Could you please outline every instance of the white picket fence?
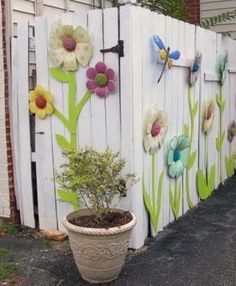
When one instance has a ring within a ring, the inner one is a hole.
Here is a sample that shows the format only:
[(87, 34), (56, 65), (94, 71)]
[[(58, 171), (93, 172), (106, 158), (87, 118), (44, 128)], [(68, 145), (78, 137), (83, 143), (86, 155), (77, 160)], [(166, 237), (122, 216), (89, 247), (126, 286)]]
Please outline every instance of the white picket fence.
[[(201, 131), (202, 102), (210, 96), (214, 98), (219, 91), (219, 77), (216, 71), (217, 57), (227, 49), (229, 56), (229, 69), (223, 89), (226, 106), (223, 121), (223, 129), (227, 131), (228, 123), (234, 119), (236, 114), (235, 98), (236, 86), (236, 42), (210, 31), (134, 6), (128, 5), (119, 8), (62, 14), (61, 21), (66, 24), (80, 25), (87, 29), (93, 40), (94, 53), (89, 66), (94, 66), (98, 61), (102, 60), (116, 71), (116, 81), (118, 88), (115, 94), (109, 96), (104, 100), (94, 95), (83, 110), (78, 122), (79, 128), (78, 135), (80, 147), (91, 145), (100, 150), (104, 150), (108, 146), (115, 150), (120, 150), (127, 161), (126, 170), (135, 172), (140, 179), (119, 206), (134, 211), (137, 217), (137, 224), (133, 232), (130, 246), (134, 248), (142, 247), (148, 231), (148, 217), (143, 200), (142, 183), (143, 172), (148, 190), (151, 180), (150, 157), (143, 149), (143, 125), (146, 112), (155, 104), (167, 112), (169, 126), (164, 146), (157, 154), (157, 179), (166, 167), (166, 154), (169, 141), (174, 137), (183, 134), (183, 123), (190, 123), (190, 119), (187, 100), (189, 67), (197, 50), (201, 52), (203, 57), (200, 77), (193, 90), (193, 99), (199, 101), (199, 109), (196, 122), (192, 149), (197, 150), (197, 159), (190, 173), (190, 195), (195, 206), (199, 201), (196, 186), (196, 171), (203, 166), (203, 135)], [(31, 171), (31, 161), (35, 161), (37, 170), (37, 188), (39, 223), (40, 229), (63, 229), (61, 222), (62, 217), (72, 210), (72, 205), (59, 200), (53, 178), (54, 171), (63, 161), (60, 148), (55, 139), (56, 132), (67, 136), (67, 132), (55, 116), (42, 120), (36, 119), (36, 130), (35, 134), (36, 152), (31, 153), (28, 101), (28, 22), (20, 22), (18, 28), (18, 37), (12, 39), (13, 103), (14, 145), (18, 205), (21, 212), (22, 224), (35, 227)], [(38, 17), (35, 24), (35, 42), (37, 77), (37, 83), (42, 85), (54, 94), (56, 107), (63, 112), (67, 112), (67, 86), (54, 80), (49, 74), (49, 69), (52, 65), (48, 57), (48, 34), (52, 23), (59, 18), (53, 17)], [(151, 36), (158, 34), (171, 49), (180, 49), (182, 57), (170, 71), (166, 70), (161, 81), (158, 85), (157, 80), (162, 66), (158, 65), (151, 44)], [(174, 219), (169, 202), (169, 190), (174, 184), (165, 171), (159, 231)], [(216, 164), (217, 168), (216, 187), (219, 183), (219, 169), (218, 154), (215, 147), (215, 140), (219, 132), (217, 104), (215, 119), (209, 138), (209, 165)], [(124, 41), (124, 57), (119, 58), (117, 54), (111, 53), (101, 54), (100, 49), (115, 46), (119, 39)], [(78, 99), (84, 94), (86, 80), (85, 69), (80, 68), (77, 74)], [(181, 214), (188, 212), (184, 174), (183, 179)], [(223, 157), (229, 153), (229, 144), (225, 138)], [(223, 158), (224, 179), (226, 177)]]

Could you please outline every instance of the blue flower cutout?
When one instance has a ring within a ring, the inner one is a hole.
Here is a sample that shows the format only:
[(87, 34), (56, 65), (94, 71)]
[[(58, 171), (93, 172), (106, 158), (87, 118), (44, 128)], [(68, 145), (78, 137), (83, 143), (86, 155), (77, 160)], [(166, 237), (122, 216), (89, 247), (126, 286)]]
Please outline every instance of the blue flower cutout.
[(168, 171), (169, 175), (173, 178), (181, 176), (184, 170), (184, 169), (187, 165), (189, 159), (190, 151), (190, 143), (189, 138), (183, 135), (181, 135), (181, 136), (173, 138), (170, 143), (170, 149), (168, 152), (168, 164), (169, 168)]
[(221, 59), (219, 65), (220, 81), (221, 85), (223, 86), (225, 81), (228, 70), (228, 53), (226, 52), (224, 56)]
[(200, 71), (201, 66), (202, 56), (200, 52), (197, 52), (193, 62), (192, 63), (191, 67), (190, 68), (190, 86), (194, 86), (198, 78)]

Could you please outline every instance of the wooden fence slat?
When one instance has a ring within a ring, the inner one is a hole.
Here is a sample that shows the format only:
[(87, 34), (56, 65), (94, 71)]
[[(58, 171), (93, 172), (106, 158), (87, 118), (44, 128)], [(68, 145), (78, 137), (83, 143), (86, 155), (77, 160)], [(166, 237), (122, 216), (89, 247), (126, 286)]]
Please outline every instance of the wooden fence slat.
[[(106, 129), (107, 145), (112, 149), (119, 151), (120, 149), (120, 137), (121, 133), (120, 128), (120, 104), (119, 81), (119, 58), (118, 54), (110, 53), (105, 53), (104, 58), (106, 65), (114, 70), (116, 74), (115, 83), (116, 81), (116, 92), (113, 94), (109, 94), (106, 98)], [(103, 24), (104, 22), (104, 47), (109, 48), (114, 46), (118, 44), (118, 8), (109, 8), (105, 9), (103, 13), (104, 17)]]
[[(38, 210), (39, 220), (39, 225), (41, 229), (57, 229), (56, 201), (55, 200), (55, 185), (53, 180), (54, 176), (54, 170), (52, 141), (51, 118), (50, 116), (43, 120), (36, 117), (36, 126), (35, 128), (36, 132), (35, 136), (36, 148), (36, 161), (37, 183)], [(49, 82), (48, 59), (48, 47), (47, 24), (46, 18), (42, 17), (37, 17), (35, 23), (35, 33), (36, 55), (37, 77), (37, 84), (42, 86), (48, 90), (50, 89)]]
[(28, 59), (28, 21), (22, 21), (18, 26), (18, 38), (17, 43), (18, 61), (17, 65), (18, 83), (17, 91), (18, 101), (19, 123), (19, 143), (20, 161), (19, 165), (20, 171), (20, 184), (22, 208), (21, 210), (22, 216), (22, 224), (31, 227), (35, 227), (34, 210), (33, 197), (32, 184), (31, 161), (30, 131), (29, 124), (29, 117), (28, 94), (28, 65), (27, 67)]
[[(17, 205), (17, 209), (22, 210), (21, 192), (20, 177), (21, 179), (20, 171), (21, 171), (19, 167), (20, 165), (20, 160), (19, 139), (19, 123), (18, 102), (18, 82), (17, 75), (18, 67), (17, 65), (18, 61), (17, 42), (17, 38), (11, 38), (11, 50), (12, 54), (11, 55), (12, 77), (12, 113), (13, 131), (14, 129), (13, 136), (13, 151), (14, 157), (13, 155), (14, 163), (14, 175), (15, 173), (14, 180), (15, 192)], [(23, 212), (20, 212), (21, 221), (23, 221)]]
[[(106, 109), (105, 102), (104, 98), (100, 98), (94, 93), (91, 98), (91, 112), (92, 134), (92, 145), (97, 149), (101, 151), (105, 149), (107, 144), (106, 131)], [(94, 51), (93, 56), (90, 62), (90, 66), (95, 67), (96, 63), (103, 60), (103, 56), (99, 49), (103, 49), (103, 22), (102, 17), (103, 11), (99, 10), (92, 10), (88, 12), (88, 30), (93, 39), (94, 45)]]

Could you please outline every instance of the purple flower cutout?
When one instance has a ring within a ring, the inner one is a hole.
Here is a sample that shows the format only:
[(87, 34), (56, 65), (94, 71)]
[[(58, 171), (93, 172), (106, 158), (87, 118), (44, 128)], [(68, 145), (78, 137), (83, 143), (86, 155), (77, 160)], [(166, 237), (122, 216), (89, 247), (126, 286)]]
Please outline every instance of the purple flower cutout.
[(234, 121), (229, 125), (228, 130), (228, 138), (229, 142), (232, 142), (234, 138), (235, 135), (236, 137), (236, 122)]
[(95, 66), (95, 68), (88, 68), (86, 74), (88, 78), (86, 85), (88, 89), (88, 90), (93, 91), (100, 97), (104, 97), (109, 93), (114, 93), (116, 88), (115, 84), (113, 80), (114, 80), (115, 73), (114, 73), (113, 69), (109, 68), (108, 69), (104, 62), (98, 62)]

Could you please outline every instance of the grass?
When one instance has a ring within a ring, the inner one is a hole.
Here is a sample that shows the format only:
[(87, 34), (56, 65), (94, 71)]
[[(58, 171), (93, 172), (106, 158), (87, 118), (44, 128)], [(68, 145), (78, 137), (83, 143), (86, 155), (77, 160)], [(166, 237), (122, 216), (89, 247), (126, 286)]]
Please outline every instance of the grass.
[(43, 247), (48, 248), (50, 248), (52, 245), (52, 241), (48, 239), (44, 239), (43, 241), (42, 239), (42, 243)]
[(8, 249), (2, 248), (0, 248), (0, 257), (8, 253), (9, 252)]
[(0, 263), (0, 281), (10, 278), (12, 275), (16, 273), (18, 269), (17, 266), (11, 263)]
[(18, 229), (16, 225), (12, 224), (6, 224), (2, 226), (1, 230), (6, 234), (16, 234), (18, 231)]

